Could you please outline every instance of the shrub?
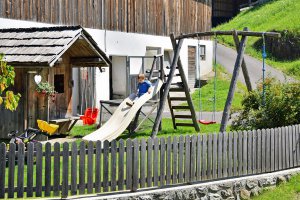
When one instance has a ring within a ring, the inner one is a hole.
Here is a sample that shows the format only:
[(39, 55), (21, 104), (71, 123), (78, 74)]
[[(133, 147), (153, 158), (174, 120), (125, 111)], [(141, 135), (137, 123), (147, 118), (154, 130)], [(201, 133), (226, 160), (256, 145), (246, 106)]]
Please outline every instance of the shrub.
[(6, 110), (7, 109), (12, 111), (16, 110), (19, 101), (21, 96), (18, 92), (18, 94), (13, 94), (15, 93), (7, 88), (11, 88), (14, 84), (14, 82), (15, 76), (14, 67), (7, 64), (7, 63), (4, 59), (4, 55), (2, 54), (0, 54), (0, 105), (3, 104), (4, 104)]
[(267, 78), (265, 82), (265, 89), (266, 93), (265, 98), (265, 103), (263, 106), (262, 89), (262, 83), (258, 84), (257, 90), (250, 92), (242, 101), (243, 109), (237, 118), (233, 120), (232, 127), (233, 130), (245, 130), (254, 129), (271, 128), (290, 125), (296, 124), (300, 124), (300, 83), (281, 83), (272, 78)]

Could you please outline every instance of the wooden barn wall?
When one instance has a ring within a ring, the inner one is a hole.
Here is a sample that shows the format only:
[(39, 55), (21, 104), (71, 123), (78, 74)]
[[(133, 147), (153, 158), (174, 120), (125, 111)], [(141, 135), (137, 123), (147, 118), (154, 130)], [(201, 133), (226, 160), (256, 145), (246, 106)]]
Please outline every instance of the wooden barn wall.
[(65, 25), (81, 25), (84, 27), (117, 31), (143, 33), (155, 35), (169, 35), (171, 31), (176, 34), (210, 30), (211, 26), (211, 0), (2, 0), (0, 3), (0, 17), (5, 18), (26, 20)]

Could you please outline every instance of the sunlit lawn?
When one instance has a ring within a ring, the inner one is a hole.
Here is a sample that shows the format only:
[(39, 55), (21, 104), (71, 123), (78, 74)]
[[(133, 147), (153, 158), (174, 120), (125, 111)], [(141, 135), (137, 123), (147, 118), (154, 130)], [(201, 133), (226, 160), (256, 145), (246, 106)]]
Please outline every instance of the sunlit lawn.
[(290, 181), (291, 182), (285, 183), (287, 184), (282, 184), (275, 188), (271, 190), (265, 191), (260, 195), (252, 199), (259, 200), (274, 200), (278, 199), (283, 200), (295, 200), (300, 199), (300, 175), (295, 175), (297, 176), (292, 177)]
[[(213, 78), (209, 80), (207, 84), (201, 87), (201, 96), (199, 96), (200, 92), (200, 89), (198, 89), (192, 94), (192, 98), (194, 106), (196, 111), (204, 111), (211, 112), (213, 111), (214, 101), (213, 102), (214, 94), (214, 80)], [(218, 65), (217, 68), (216, 89), (215, 93), (216, 97), (216, 111), (223, 111), (226, 101), (230, 85), (231, 79), (231, 75), (228, 74), (228, 73), (222, 66)], [(246, 87), (240, 82), (238, 82), (235, 91), (231, 109), (234, 110), (238, 110), (242, 109), (241, 101), (242, 101), (243, 96), (247, 91)], [(182, 104), (185, 105), (187, 104)]]
[[(162, 130), (159, 132), (157, 136), (160, 137), (177, 136), (189, 134), (191, 135), (196, 134), (198, 134), (193, 127), (179, 127), (176, 129), (173, 128), (172, 119), (164, 118), (162, 121)], [(139, 138), (147, 138), (151, 136), (152, 127), (153, 125), (150, 121), (146, 121), (142, 126), (136, 133), (129, 135), (127, 130), (120, 136), (116, 139)], [(79, 138), (89, 134), (90, 133), (96, 130), (96, 126), (92, 125), (93, 126), (74, 126), (70, 134), (70, 137), (77, 137)], [(206, 134), (208, 133), (219, 132), (220, 124), (205, 125), (199, 124), (200, 126), (201, 133), (205, 133)]]

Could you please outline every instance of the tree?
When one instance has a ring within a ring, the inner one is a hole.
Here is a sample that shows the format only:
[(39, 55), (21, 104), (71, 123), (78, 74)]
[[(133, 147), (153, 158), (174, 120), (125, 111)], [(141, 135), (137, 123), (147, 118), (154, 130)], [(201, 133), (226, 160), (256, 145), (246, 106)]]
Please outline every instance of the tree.
[[(4, 55), (2, 54), (0, 54), (0, 105), (2, 105), (4, 103), (5, 108), (12, 111), (16, 110), (17, 106), (21, 96), (18, 92), (18, 94), (14, 94), (14, 92), (10, 90), (8, 90), (9, 87), (14, 85), (14, 81), (15, 77), (14, 67), (7, 64), (7, 63), (4, 59)], [(5, 94), (5, 96), (1, 96), (4, 94)]]

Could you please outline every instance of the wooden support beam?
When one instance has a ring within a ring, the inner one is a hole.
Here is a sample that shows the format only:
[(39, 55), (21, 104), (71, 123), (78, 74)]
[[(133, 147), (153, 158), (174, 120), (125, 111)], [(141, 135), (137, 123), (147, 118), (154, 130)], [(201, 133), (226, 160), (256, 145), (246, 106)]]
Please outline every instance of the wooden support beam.
[[(179, 40), (177, 45), (175, 46), (174, 51), (174, 55), (171, 67), (167, 81), (163, 89), (164, 90), (162, 95), (161, 96), (159, 107), (155, 121), (155, 123), (152, 130), (152, 137), (155, 137), (157, 134), (160, 124), (162, 117), (163, 112), (166, 100), (167, 100), (169, 89), (171, 85), (172, 81), (173, 78), (175, 73), (177, 62), (179, 58), (179, 54), (182, 46), (183, 40)], [(170, 34), (173, 35), (174, 38), (174, 34)]]
[[(220, 132), (225, 132), (229, 117), (229, 114), (231, 106), (234, 93), (238, 79), (238, 77), (242, 62), (243, 59), (246, 46), (247, 36), (242, 36), (241, 43), (240, 41), (239, 49), (235, 64), (233, 72), (229, 90), (226, 102), (224, 109), (221, 123)], [(247, 27), (246, 29), (243, 30), (247, 30)]]
[(168, 104), (172, 119), (173, 127), (175, 129), (177, 129), (175, 119), (174, 110), (172, 108), (172, 104), (170, 98), (171, 100), (170, 94), (168, 94), (168, 99), (167, 97), (168, 101)]
[(134, 132), (138, 131), (138, 130), (144, 122), (148, 119), (151, 119), (149, 118), (152, 113), (153, 113), (156, 108), (158, 104), (159, 103), (156, 103), (151, 110), (147, 113), (139, 124), (133, 131)]
[[(248, 91), (252, 91), (252, 87), (249, 74), (247, 68), (244, 57), (242, 60), (242, 70), (244, 77), (247, 88)], [(240, 43), (239, 38), (237, 34), (237, 32), (235, 29), (233, 32), (233, 37), (235, 44), (237, 52), (238, 52)]]
[(132, 135), (135, 131), (136, 127), (137, 128), (139, 116), (141, 112), (141, 108), (142, 109), (141, 107), (136, 114), (136, 115), (132, 123), (131, 123), (129, 135)]
[(153, 75), (154, 69), (154, 67), (157, 61), (157, 57), (154, 57), (151, 69), (148, 76), (148, 80), (150, 81)]
[[(229, 35), (229, 36), (233, 35), (233, 30), (229, 31), (216, 31), (200, 32), (188, 34), (181, 35), (175, 38), (176, 40), (188, 38), (196, 38), (205, 36), (222, 35)], [(249, 36), (262, 37), (263, 33), (265, 37), (273, 37), (277, 38), (281, 37), (281, 35), (280, 33), (272, 32), (261, 32), (243, 31), (237, 31), (237, 35), (245, 36)]]

